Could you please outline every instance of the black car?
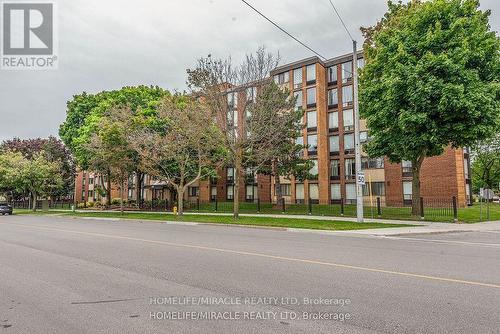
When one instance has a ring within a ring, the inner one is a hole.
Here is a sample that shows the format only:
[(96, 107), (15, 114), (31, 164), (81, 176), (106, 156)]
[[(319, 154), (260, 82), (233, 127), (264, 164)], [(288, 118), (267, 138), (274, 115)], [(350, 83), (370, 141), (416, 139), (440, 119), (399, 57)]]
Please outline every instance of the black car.
[(0, 203), (0, 214), (3, 215), (7, 215), (5, 214), (12, 215), (13, 211), (13, 210), (12, 206), (11, 206), (6, 203)]

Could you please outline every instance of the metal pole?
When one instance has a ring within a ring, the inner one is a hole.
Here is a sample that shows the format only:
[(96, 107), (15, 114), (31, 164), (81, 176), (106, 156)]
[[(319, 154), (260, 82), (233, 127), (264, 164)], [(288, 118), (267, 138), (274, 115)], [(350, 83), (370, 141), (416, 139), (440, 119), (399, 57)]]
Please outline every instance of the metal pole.
[(358, 68), (357, 61), (358, 63), (357, 52), (357, 42), (353, 40), (353, 86), (354, 90), (353, 95), (353, 104), (355, 123), (355, 154), (356, 176), (356, 189), (357, 219), (358, 224), (363, 222), (363, 197), (362, 186), (359, 179), (359, 175), (361, 171), (361, 154), (360, 131), (360, 117), (359, 112), (358, 89)]

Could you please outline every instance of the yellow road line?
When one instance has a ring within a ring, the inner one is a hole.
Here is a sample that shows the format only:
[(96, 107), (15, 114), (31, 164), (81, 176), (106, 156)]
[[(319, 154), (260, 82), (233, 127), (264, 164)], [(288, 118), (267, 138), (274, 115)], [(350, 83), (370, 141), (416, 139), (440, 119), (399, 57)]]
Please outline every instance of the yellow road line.
[(328, 262), (288, 257), (259, 253), (242, 251), (196, 245), (178, 243), (123, 236), (118, 236), (106, 234), (71, 230), (47, 227), (19, 224), (4, 224), (11, 226), (20, 226), (30, 228), (63, 232), (91, 236), (123, 240), (135, 241), (153, 244), (201, 250), (213, 251), (217, 252), (249, 256), (272, 259), (284, 261), (311, 264), (356, 270), (370, 272), (388, 274), (392, 275), (423, 279), (437, 281), (454, 283), (493, 288), (500, 288), (499, 284), (486, 283), (480, 282), (456, 279), (426, 275), (395, 271), (366, 267), (350, 265)]

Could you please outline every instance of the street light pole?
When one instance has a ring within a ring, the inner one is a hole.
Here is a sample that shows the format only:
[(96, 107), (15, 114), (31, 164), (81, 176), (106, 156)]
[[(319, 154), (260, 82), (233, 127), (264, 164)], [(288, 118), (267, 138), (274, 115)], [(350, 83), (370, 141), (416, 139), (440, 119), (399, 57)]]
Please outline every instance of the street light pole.
[(361, 167), (361, 154), (360, 131), (360, 117), (359, 112), (358, 89), (358, 71), (357, 42), (353, 39), (353, 86), (354, 90), (353, 97), (353, 103), (355, 126), (355, 157), (356, 179), (356, 195), (357, 217), (357, 222), (362, 224), (363, 220), (363, 194), (362, 185), (359, 176), (362, 170)]

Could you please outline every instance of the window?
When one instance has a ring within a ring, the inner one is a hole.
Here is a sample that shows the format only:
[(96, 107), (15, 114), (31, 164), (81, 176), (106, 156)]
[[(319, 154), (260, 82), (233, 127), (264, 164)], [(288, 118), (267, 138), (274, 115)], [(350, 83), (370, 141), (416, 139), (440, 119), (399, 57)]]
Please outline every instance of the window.
[(246, 200), (248, 201), (252, 201), (258, 198), (258, 187), (255, 185), (247, 185), (246, 188)]
[(283, 196), (291, 196), (291, 185), (289, 184), (280, 184), (281, 194)]
[(306, 68), (306, 76), (307, 84), (311, 84), (315, 83), (316, 79), (316, 65), (314, 64), (310, 65), (309, 64)]
[(465, 179), (469, 179), (469, 172), (468, 159), (466, 158), (464, 158), (464, 171)]
[(309, 172), (310, 173), (312, 177), (317, 177), (319, 173), (318, 168), (318, 161), (316, 160), (311, 160), (313, 164), (313, 165)]
[(338, 160), (331, 160), (330, 167), (330, 179), (333, 180), (340, 180), (340, 161)]
[(295, 189), (295, 194), (296, 202), (301, 203), (303, 202), (305, 197), (304, 192), (304, 184), (300, 183), (301, 184), (296, 184)]
[(227, 167), (227, 182), (230, 183), (234, 182), (235, 176), (235, 171), (233, 167), (229, 167), (228, 169)]
[(94, 191), (90, 190), (88, 192), (88, 196), (89, 200), (91, 198), (93, 198), (93, 192)]
[(289, 82), (289, 72), (283, 72), (285, 73), (281, 73), (274, 76), (274, 80), (276, 84), (281, 85), (285, 84)]
[(94, 178), (90, 178), (89, 176), (89, 185), (90, 185), (94, 184)]
[(362, 159), (362, 169), (383, 169), (384, 167), (384, 159), (383, 157), (375, 158), (369, 158), (365, 157), (363, 158)]
[(307, 129), (309, 130), (316, 131), (317, 129), (317, 112), (315, 111), (309, 111), (311, 112), (307, 112)]
[(346, 184), (346, 202), (350, 204), (352, 204), (356, 203), (356, 184), (350, 183), (352, 184)]
[(337, 83), (338, 79), (337, 71), (338, 69), (337, 65), (336, 65), (328, 68), (328, 83), (335, 84)]
[(353, 110), (351, 109), (346, 109), (348, 110), (343, 110), (343, 122), (344, 130), (346, 131), (350, 131), (354, 130), (354, 119)]
[(329, 149), (330, 155), (338, 155), (338, 154), (340, 150), (339, 140), (339, 136), (330, 136), (329, 139)]
[(358, 67), (359, 69), (363, 69), (365, 65), (365, 61), (364, 58), (359, 58), (358, 61)]
[(303, 95), (302, 91), (298, 91), (294, 93), (294, 97), (296, 98), (296, 102), (295, 106), (296, 110), (299, 110), (303, 108)]
[(230, 127), (236, 127), (238, 126), (238, 122), (237, 113), (235, 110), (228, 110), (227, 113), (227, 126)]
[(85, 187), (86, 183), (86, 178), (85, 174), (83, 174), (82, 179), (82, 186)]
[(303, 136), (299, 136), (301, 137), (297, 137), (295, 143), (296, 141), (296, 145), (299, 145), (304, 146), (304, 140)]
[(294, 82), (294, 89), (297, 89), (302, 87), (302, 68), (298, 68), (293, 71)]
[(363, 131), (361, 132), (360, 133), (360, 143), (366, 143), (368, 140), (368, 135), (367, 131)]
[(229, 185), (228, 187), (227, 185), (227, 200), (234, 200), (234, 187), (233, 185)]
[(313, 203), (318, 203), (319, 197), (319, 188), (318, 184), (309, 184), (309, 198), (312, 202)]
[(350, 159), (345, 159), (345, 176), (346, 180), (356, 179), (355, 178), (356, 172), (355, 159), (349, 158)]
[(385, 183), (383, 182), (371, 182), (371, 184), (367, 182), (363, 187), (363, 196), (370, 196), (370, 187), (371, 189), (372, 196), (385, 196)]
[(316, 105), (316, 88), (314, 87), (307, 89), (306, 93), (307, 105), (308, 108), (317, 106)]
[(342, 197), (341, 192), (341, 185), (339, 184), (331, 184), (330, 187), (331, 198), (332, 202), (341, 200)]
[(217, 186), (212, 186), (211, 189), (211, 200), (214, 201), (216, 200), (217, 196)]
[(257, 88), (255, 87), (248, 87), (246, 90), (246, 95), (247, 101), (254, 101), (257, 95)]
[(328, 92), (328, 107), (331, 108), (336, 108), (338, 105), (338, 92), (337, 88), (333, 89), (330, 89)]
[(330, 112), (328, 116), (329, 118), (329, 130), (332, 131), (338, 131), (339, 126), (338, 121), (338, 112)]
[(236, 108), (237, 104), (237, 93), (235, 92), (230, 92), (232, 93), (228, 93), (227, 98), (228, 107), (229, 109), (233, 109)]
[(401, 164), (402, 166), (402, 173), (404, 177), (411, 177), (412, 175), (412, 162), (410, 161), (403, 160)]
[(410, 202), (412, 199), (412, 182), (403, 182), (403, 198), (405, 202)]
[(84, 190), (82, 190), (82, 196), (81, 196), (83, 201), (85, 201), (85, 199), (86, 191)]
[(348, 134), (344, 135), (344, 149), (346, 153), (349, 153), (355, 149), (354, 136), (354, 134), (350, 133), (352, 134)]
[(353, 86), (351, 85), (347, 86), (342, 87), (342, 95), (343, 107), (352, 107), (353, 105)]
[(318, 144), (317, 139), (317, 135), (315, 134), (313, 135), (308, 135), (307, 140), (308, 148), (308, 152), (310, 155), (314, 155), (317, 154)]
[(353, 70), (352, 61), (348, 61), (350, 62), (343, 63), (342, 66), (342, 81), (343, 83), (347, 83), (348, 81), (352, 80), (353, 74)]
[(188, 192), (190, 197), (194, 197), (199, 196), (199, 187), (189, 187)]

